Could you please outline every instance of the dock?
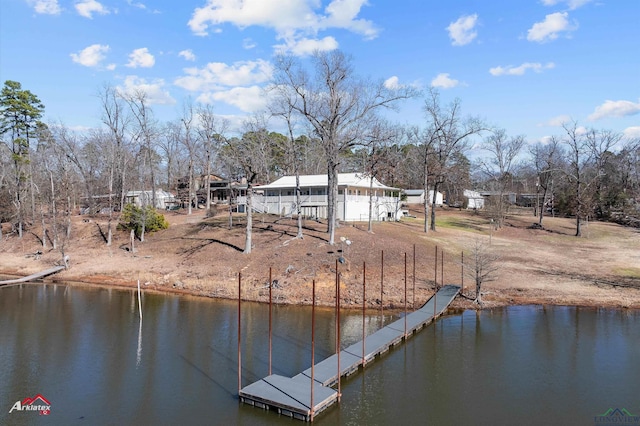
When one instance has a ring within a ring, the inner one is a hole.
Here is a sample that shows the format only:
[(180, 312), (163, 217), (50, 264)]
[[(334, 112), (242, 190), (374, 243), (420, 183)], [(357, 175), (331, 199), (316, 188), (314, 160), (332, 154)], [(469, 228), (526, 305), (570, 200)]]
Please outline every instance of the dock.
[[(397, 345), (439, 317), (448, 307), (460, 291), (460, 287), (453, 285), (445, 285), (420, 308), (371, 334), (364, 339), (364, 346), (362, 340), (348, 347), (318, 363), (313, 368), (313, 401), (311, 397), (311, 387), (312, 367), (291, 378), (273, 374), (242, 388), (239, 392), (240, 401), (260, 408), (273, 410), (281, 414), (305, 421), (310, 421), (319, 413), (338, 401), (338, 391), (330, 387), (338, 382), (339, 378), (353, 374), (380, 355)], [(340, 371), (338, 375), (338, 365), (340, 365)]]
[(43, 278), (50, 275), (54, 274), (66, 268), (63, 266), (56, 266), (45, 270), (28, 276), (15, 279), (0, 281), (0, 287), (2, 286), (22, 283)]

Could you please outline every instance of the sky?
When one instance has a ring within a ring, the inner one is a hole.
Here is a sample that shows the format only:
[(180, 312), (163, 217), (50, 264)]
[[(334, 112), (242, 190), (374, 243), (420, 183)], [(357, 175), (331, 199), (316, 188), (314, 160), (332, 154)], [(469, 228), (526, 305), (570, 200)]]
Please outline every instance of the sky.
[[(341, 50), (352, 57), (355, 74), (388, 84), (411, 85), (421, 90), (437, 87), (444, 104), (459, 98), (463, 114), (481, 117), (493, 126), (504, 128), (510, 136), (524, 135), (529, 143), (543, 142), (552, 135), (563, 135), (562, 122), (576, 122), (581, 127), (622, 132), (628, 137), (640, 137), (640, 0), (512, 0), (508, 1), (430, 0), (2, 0), (0, 7), (0, 81), (14, 80), (39, 97), (45, 106), (45, 121), (81, 130), (101, 126), (99, 92), (107, 83), (125, 92), (144, 89), (158, 121), (179, 119), (186, 100), (213, 105), (214, 111), (237, 127), (243, 118), (265, 107), (267, 100), (263, 90), (272, 77), (274, 55), (284, 52), (305, 59), (315, 50)], [(424, 97), (403, 102), (397, 111), (384, 113), (391, 122), (425, 126)]]

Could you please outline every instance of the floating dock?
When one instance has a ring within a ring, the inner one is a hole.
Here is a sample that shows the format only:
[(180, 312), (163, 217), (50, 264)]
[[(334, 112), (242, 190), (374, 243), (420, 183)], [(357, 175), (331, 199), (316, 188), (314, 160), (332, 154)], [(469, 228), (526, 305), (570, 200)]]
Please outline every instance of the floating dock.
[[(338, 392), (330, 387), (338, 382), (339, 377), (350, 375), (373, 360), (377, 356), (384, 353), (439, 317), (448, 307), (460, 291), (460, 286), (448, 285), (443, 287), (420, 308), (366, 337), (363, 344), (362, 340), (348, 347), (320, 362), (313, 367), (313, 401), (311, 397), (311, 383), (312, 369), (310, 368), (291, 378), (273, 374), (242, 388), (239, 393), (241, 402), (265, 409), (270, 409), (300, 420), (308, 421), (338, 400)], [(340, 372), (338, 375), (338, 365), (340, 365)]]
[(16, 284), (27, 282), (45, 277), (56, 273), (66, 268), (63, 266), (56, 266), (45, 270), (25, 277), (15, 279), (0, 281), (0, 286)]

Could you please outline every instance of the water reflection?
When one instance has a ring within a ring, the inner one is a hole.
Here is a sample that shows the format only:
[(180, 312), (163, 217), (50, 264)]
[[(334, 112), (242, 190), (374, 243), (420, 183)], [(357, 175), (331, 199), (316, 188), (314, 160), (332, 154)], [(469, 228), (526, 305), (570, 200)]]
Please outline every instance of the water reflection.
[[(292, 424), (290, 419), (237, 403), (237, 302), (142, 294), (144, 322), (140, 319), (136, 291), (75, 288), (57, 285), (25, 285), (0, 290), (0, 424), (182, 424)], [(318, 417), (315, 424), (395, 424), (401, 418), (403, 424), (592, 424), (593, 417), (612, 407), (625, 408), (634, 414), (640, 412), (640, 362), (640, 312), (536, 306), (473, 312), (443, 318), (342, 383), (342, 403)], [(276, 305), (273, 310), (273, 372), (290, 377), (311, 366), (310, 309)], [(244, 386), (268, 374), (268, 306), (243, 302), (242, 381)], [(316, 310), (316, 361), (335, 353), (334, 310)], [(44, 419), (24, 413), (7, 413), (13, 403), (41, 392), (52, 404), (51, 415)], [(342, 348), (361, 339), (362, 318), (359, 312), (342, 316)], [(379, 327), (379, 313), (375, 312), (364, 323), (368, 335)]]

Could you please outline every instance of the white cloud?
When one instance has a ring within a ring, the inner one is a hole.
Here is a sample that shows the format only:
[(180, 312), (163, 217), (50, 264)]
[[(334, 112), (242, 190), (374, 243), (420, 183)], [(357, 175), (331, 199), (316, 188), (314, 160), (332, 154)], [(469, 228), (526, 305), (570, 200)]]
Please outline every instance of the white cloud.
[(469, 43), (476, 38), (477, 34), (474, 30), (478, 17), (477, 13), (472, 15), (462, 15), (457, 21), (453, 22), (446, 28), (449, 33), (449, 36), (452, 40), (452, 45), (457, 46), (462, 46)]
[(566, 3), (568, 7), (570, 10), (574, 10), (585, 5), (585, 4), (589, 3), (594, 0), (542, 0), (542, 3), (546, 6), (554, 6), (561, 3)]
[(560, 32), (569, 32), (576, 29), (578, 25), (571, 25), (568, 20), (568, 12), (557, 12), (552, 14), (546, 15), (545, 20), (534, 24), (528, 31), (527, 40), (538, 42), (544, 42), (556, 39)]
[(43, 14), (57, 15), (61, 13), (62, 10), (57, 0), (28, 0), (28, 4), (33, 7), (36, 13)]
[(263, 89), (258, 86), (252, 86), (250, 87), (237, 87), (227, 90), (204, 93), (197, 98), (197, 102), (208, 103), (223, 102), (235, 106), (244, 112), (251, 113), (264, 109), (267, 104), (267, 99), (265, 96)]
[(298, 56), (305, 56), (310, 55), (315, 51), (330, 51), (338, 48), (338, 42), (332, 36), (328, 36), (321, 39), (311, 39), (305, 38), (297, 40), (290, 40), (288, 43), (274, 46), (276, 50), (282, 53), (290, 52), (291, 53)]
[(118, 91), (126, 95), (133, 95), (138, 92), (142, 92), (146, 94), (147, 100), (150, 105), (154, 104), (159, 105), (166, 105), (175, 104), (176, 102), (164, 87), (165, 83), (163, 79), (155, 79), (148, 82), (146, 79), (130, 75), (125, 78), (124, 85), (117, 87)]
[[(203, 36), (208, 35), (210, 31), (220, 30), (217, 26), (227, 23), (243, 28), (255, 25), (273, 29), (276, 33), (277, 39), (284, 40), (284, 44), (276, 47), (288, 46), (295, 47), (306, 39), (315, 39), (319, 31), (330, 29), (344, 29), (362, 35), (367, 39), (373, 39), (378, 35), (379, 31), (371, 21), (357, 18), (363, 6), (368, 4), (367, 0), (333, 0), (320, 12), (315, 11), (321, 7), (320, 0), (246, 0), (242, 1), (228, 0), (208, 0), (206, 5), (195, 9), (188, 24), (193, 33)], [(300, 46), (300, 51), (307, 51)]]
[(244, 39), (243, 40), (243, 48), (249, 50), (254, 48), (258, 45), (250, 38), (246, 38)]
[(116, 65), (115, 63), (112, 63), (108, 65), (107, 64), (106, 69), (111, 71), (115, 70), (117, 66)]
[(178, 55), (188, 61), (194, 61), (196, 60), (196, 56), (195, 55), (190, 48), (179, 52)]
[(384, 85), (386, 88), (392, 90), (398, 89), (402, 86), (399, 83), (399, 79), (397, 76), (393, 76), (384, 81)]
[(218, 62), (209, 63), (203, 68), (185, 68), (184, 71), (187, 75), (176, 79), (174, 83), (183, 88), (190, 91), (208, 91), (219, 90), (224, 87), (245, 86), (266, 82), (271, 78), (273, 71), (273, 66), (268, 62), (260, 59), (255, 61), (242, 61), (229, 65)]
[(132, 0), (126, 0), (128, 5), (134, 7), (144, 10), (147, 8), (146, 5), (140, 2), (135, 2)]
[(595, 110), (588, 118), (591, 121), (609, 117), (623, 117), (640, 113), (640, 102), (636, 103), (624, 100), (617, 101), (607, 100), (601, 105), (597, 106)]
[(551, 69), (555, 67), (554, 63), (550, 62), (546, 64), (536, 63), (530, 63), (528, 62), (516, 67), (510, 66), (503, 67), (501, 66), (490, 68), (489, 72), (494, 76), (511, 75), (524, 75), (526, 71), (530, 69), (537, 73), (539, 73), (546, 69)]
[(431, 86), (433, 87), (445, 89), (453, 88), (459, 85), (460, 83), (459, 81), (451, 78), (449, 73), (439, 73), (431, 82)]
[(625, 138), (629, 139), (640, 138), (640, 126), (632, 126), (627, 128), (623, 131), (623, 133)]
[(142, 67), (146, 68), (153, 67), (155, 63), (155, 59), (153, 55), (148, 52), (148, 48), (141, 48), (133, 50), (129, 57), (129, 62), (125, 65), (128, 67), (135, 68)]
[(103, 15), (110, 13), (108, 9), (100, 3), (95, 0), (83, 0), (75, 3), (75, 8), (79, 15), (91, 19), (93, 18), (93, 13), (97, 13)]
[(543, 124), (541, 125), (544, 126), (559, 127), (566, 123), (568, 123), (572, 122), (572, 120), (571, 116), (567, 115), (560, 115), (550, 119), (550, 120)]
[(101, 62), (105, 59), (105, 55), (111, 48), (107, 45), (93, 44), (83, 49), (77, 53), (71, 53), (70, 55), (73, 61), (74, 62), (84, 66), (91, 67), (95, 67), (99, 66)]

